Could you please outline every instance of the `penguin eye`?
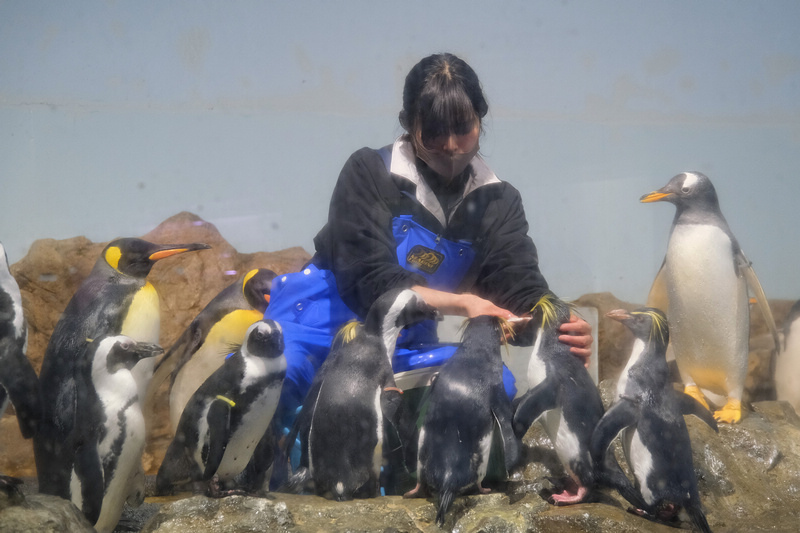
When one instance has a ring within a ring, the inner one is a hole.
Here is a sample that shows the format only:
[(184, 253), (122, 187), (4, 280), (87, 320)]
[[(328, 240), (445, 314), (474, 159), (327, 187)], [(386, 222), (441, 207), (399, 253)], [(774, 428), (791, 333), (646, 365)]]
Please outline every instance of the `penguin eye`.
[(686, 186), (685, 186), (680, 190), (684, 193), (686, 193), (690, 192), (690, 188)]

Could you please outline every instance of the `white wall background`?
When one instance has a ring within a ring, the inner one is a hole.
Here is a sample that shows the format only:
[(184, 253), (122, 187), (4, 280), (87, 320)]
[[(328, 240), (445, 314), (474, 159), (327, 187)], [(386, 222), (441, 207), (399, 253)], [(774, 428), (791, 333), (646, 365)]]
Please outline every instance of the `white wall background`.
[(573, 298), (587, 292), (609, 291), (626, 300), (642, 302), (661, 262), (674, 209), (669, 204), (643, 205), (637, 199), (684, 170), (701, 170), (714, 180), (726, 217), (756, 269), (770, 298), (800, 298), (800, 214), (800, 3), (791, 0), (706, 2), (578, 1), (286, 1), (46, 1), (0, 0), (0, 236), (13, 262), (21, 258), (35, 238), (85, 236), (96, 241), (143, 234), (169, 216), (187, 209), (214, 223), (239, 251), (275, 250), (297, 245), (313, 251), (312, 238), (325, 221), (330, 192), (343, 162), (356, 148), (388, 144), (400, 131), (397, 121), (404, 76), (414, 63), (431, 52), (451, 51), (467, 60), (480, 75), (491, 106), (481, 151), (499, 176), (521, 190), (545, 276), (560, 295)]

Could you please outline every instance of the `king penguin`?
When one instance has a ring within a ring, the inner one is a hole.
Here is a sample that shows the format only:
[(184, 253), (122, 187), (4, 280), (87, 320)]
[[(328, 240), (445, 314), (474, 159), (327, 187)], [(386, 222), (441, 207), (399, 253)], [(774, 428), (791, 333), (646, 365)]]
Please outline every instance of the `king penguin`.
[(487, 470), (495, 427), (499, 429), (503, 444), (504, 465), (507, 475), (520, 459), (520, 444), (513, 432), (511, 403), (503, 387), (501, 347), (505, 340), (505, 330), (499, 317), (480, 316), (467, 321), (460, 345), (452, 357), (445, 362), (430, 389), (427, 407), (419, 433), (417, 467), (418, 485), (403, 496), (412, 497), (427, 489), (434, 491), (438, 496), (436, 521), (439, 526), (443, 526), (454, 497), (474, 487), (481, 493), (488, 493), (489, 489), (481, 486)]
[(76, 423), (77, 429), (75, 460), (70, 483), (71, 500), (87, 517), (99, 533), (112, 532), (119, 521), (124, 503), (140, 504), (144, 497), (142, 485), (132, 481), (138, 472), (145, 443), (145, 426), (138, 395), (138, 386), (130, 370), (142, 360), (160, 355), (164, 352), (157, 344), (138, 343), (129, 337), (120, 335), (100, 338), (86, 345), (87, 354), (76, 385), (78, 391), (77, 408), (81, 415)]
[(783, 348), (777, 361), (776, 382), (778, 400), (788, 401), (796, 411), (800, 411), (800, 299), (792, 307), (784, 320), (783, 329), (784, 337)]
[(669, 332), (666, 317), (662, 311), (654, 308), (642, 308), (630, 313), (621, 309), (609, 312), (607, 316), (622, 323), (633, 332), (635, 338), (630, 357), (618, 380), (614, 402), (597, 425), (591, 440), (591, 453), (597, 464), (603, 461), (612, 440), (621, 432), (624, 452), (635, 478), (637, 490), (632, 493), (626, 479), (625, 486), (611, 484), (633, 505), (636, 513), (651, 519), (672, 520), (682, 509), (700, 531), (711, 532), (701, 505), (693, 464), (691, 443), (683, 415), (695, 415), (717, 431), (717, 423), (710, 411), (691, 396), (675, 390), (670, 382), (666, 354)]
[(400, 391), (395, 384), (391, 364), (398, 335), (405, 326), (439, 317), (438, 312), (424, 301), (420, 295), (409, 289), (394, 289), (384, 293), (371, 305), (363, 324), (352, 322), (344, 327), (341, 339), (336, 340), (330, 354), (315, 376), (300, 412), (286, 441), (291, 445), (299, 434), (301, 445), (300, 467), (290, 481), (290, 485), (302, 487), (302, 482), (310, 475), (317, 494), (340, 501), (351, 500), (354, 496), (373, 497), (379, 495), (380, 469), (384, 459), (383, 449), (385, 421), (399, 427), (395, 417)]
[(641, 202), (669, 201), (676, 207), (665, 258), (648, 297), (648, 306), (663, 309), (667, 314), (675, 358), (687, 393), (708, 408), (704, 390), (727, 399), (725, 405), (713, 414), (719, 422), (738, 423), (742, 416), (742, 398), (748, 366), (749, 344), (749, 308), (748, 285), (755, 295), (778, 347), (778, 334), (765, 294), (754, 272), (722, 214), (715, 189), (708, 177), (698, 172), (685, 172), (675, 176), (662, 188), (643, 196)]
[[(141, 342), (158, 343), (160, 320), (159, 300), (155, 288), (145, 279), (156, 261), (181, 253), (211, 248), (205, 244), (157, 244), (134, 238), (123, 238), (112, 241), (105, 247), (90, 273), (67, 305), (52, 334), (44, 355), (40, 376), (43, 405), (41, 429), (33, 440), (40, 492), (69, 499), (69, 482), (74, 458), (75, 442), (73, 433), (77, 420), (75, 386), (78, 370), (86, 353), (86, 344), (102, 336), (123, 334)], [(154, 366), (152, 357), (139, 362), (132, 370), (138, 389), (137, 397), (144, 399)]]
[(570, 320), (571, 311), (569, 305), (548, 292), (543, 295), (532, 309), (533, 318), (531, 322), (537, 330), (527, 372), (530, 389), (519, 399), (514, 416), (514, 428), (518, 437), (523, 437), (533, 422), (542, 417), (542, 423), (568, 476), (564, 490), (551, 496), (552, 503), (559, 505), (575, 504), (584, 501), (592, 490), (596, 482), (595, 468), (589, 450), (593, 430), (603, 415), (604, 409), (599, 392), (582, 362), (570, 353), (570, 347), (558, 341), (560, 325)]
[(18, 284), (10, 272), (5, 248), (0, 242), (0, 417), (2, 417), (9, 401), (14, 405), (21, 433), (26, 438), (31, 438), (37, 429), (41, 415), (41, 401), (38, 377), (26, 356), (27, 346), (27, 328), (23, 313), (22, 300)]
[(236, 351), (241, 344), (249, 327), (263, 317), (269, 301), (272, 281), (276, 275), (271, 269), (253, 269), (218, 293), (195, 318), (156, 366), (153, 379), (148, 394), (152, 397), (162, 382), (171, 376), (169, 402), (172, 427), (177, 428), (183, 410), (193, 394), (223, 363), (227, 355)]
[[(235, 490), (235, 479), (248, 465), (258, 444), (266, 433), (277, 406), (286, 371), (282, 330), (277, 322), (264, 319), (251, 325), (239, 350), (226, 359), (223, 365), (208, 378), (192, 396), (181, 416), (175, 436), (157, 473), (156, 488), (158, 494), (168, 494), (175, 486), (191, 482), (210, 482), (209, 491), (214, 496), (227, 493), (216, 488)], [(269, 465), (257, 465), (257, 470), (264, 472)]]

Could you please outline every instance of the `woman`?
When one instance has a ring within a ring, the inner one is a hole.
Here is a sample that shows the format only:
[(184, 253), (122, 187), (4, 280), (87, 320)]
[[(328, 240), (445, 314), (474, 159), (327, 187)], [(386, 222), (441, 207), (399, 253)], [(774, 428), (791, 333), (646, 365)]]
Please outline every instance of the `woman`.
[[(400, 122), (407, 133), (380, 151), (364, 148), (354, 153), (344, 165), (331, 198), (328, 222), (315, 239), (316, 254), (303, 272), (280, 277), (273, 287), (268, 316), (282, 323), (289, 363), (282, 401), (284, 414), (290, 416), (301, 403), (314, 373), (326, 356), (332, 335), (347, 319), (363, 317), (379, 295), (391, 288), (411, 288), (443, 313), (463, 316), (494, 315), (509, 319), (528, 312), (548, 286), (539, 269), (536, 249), (528, 234), (528, 226), (518, 191), (495, 176), (478, 154), (483, 118), (489, 109), (476, 74), (467, 63), (450, 53), (428, 56), (415, 65), (406, 78)], [(442, 363), (456, 348), (436, 345), (435, 324), (422, 324), (401, 336), (395, 357), (394, 372)], [(577, 317), (561, 327), (562, 339), (576, 356), (586, 359), (590, 356), (591, 326)], [(513, 377), (507, 372), (506, 389), (513, 397)]]

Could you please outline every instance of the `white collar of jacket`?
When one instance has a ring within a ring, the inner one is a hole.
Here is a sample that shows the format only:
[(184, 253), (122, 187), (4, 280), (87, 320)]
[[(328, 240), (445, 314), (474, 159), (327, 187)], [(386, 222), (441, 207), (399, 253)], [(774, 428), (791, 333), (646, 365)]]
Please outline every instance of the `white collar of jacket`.
[[(390, 172), (414, 183), (416, 187), (416, 199), (432, 214), (436, 217), (443, 226), (447, 225), (446, 217), (437, 198), (419, 172), (416, 165), (416, 159), (411, 142), (407, 140), (405, 136), (401, 136), (394, 143), (392, 149), (391, 165)], [(476, 155), (471, 162), (473, 172), (471, 177), (466, 185), (462, 195), (461, 200), (474, 190), (482, 186), (492, 183), (499, 183), (500, 181), (480, 156)]]

